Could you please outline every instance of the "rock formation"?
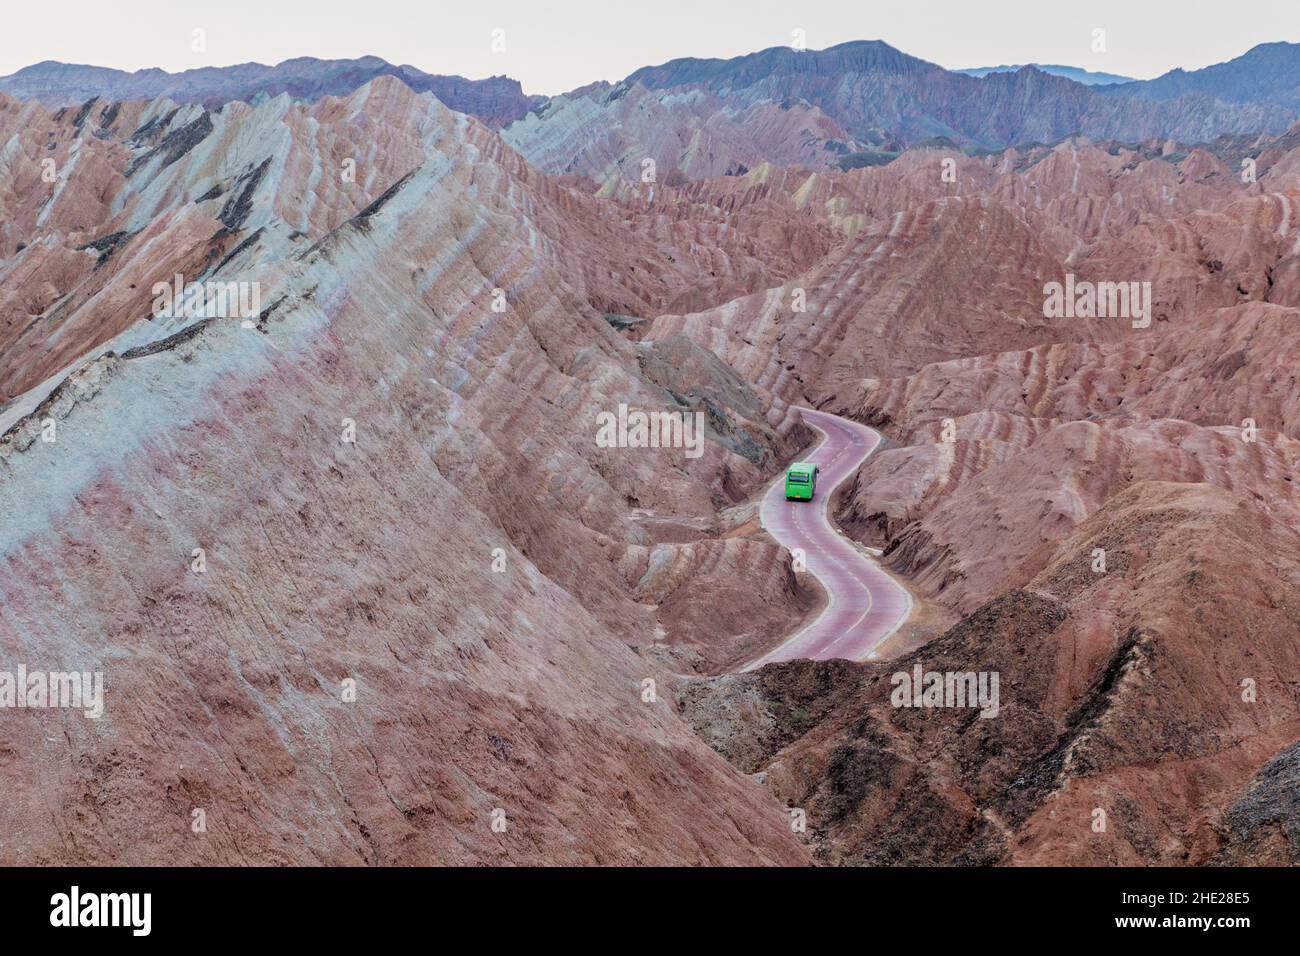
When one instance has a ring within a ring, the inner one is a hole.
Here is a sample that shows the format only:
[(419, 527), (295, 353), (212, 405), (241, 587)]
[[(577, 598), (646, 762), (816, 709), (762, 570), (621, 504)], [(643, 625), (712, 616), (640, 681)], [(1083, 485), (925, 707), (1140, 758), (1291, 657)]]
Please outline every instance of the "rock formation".
[[(1295, 861), (1295, 803), (1286, 799), (1300, 726), (1297, 332), (1300, 327), (1300, 132), (1281, 92), (1244, 102), (1226, 73), (1124, 96), (1032, 70), (967, 78), (871, 43), (667, 64), (540, 103), (506, 81), (447, 81), (368, 59), (126, 77), (42, 64), (0, 82), (0, 163), (0, 659), (33, 670), (103, 672), (105, 712), (5, 708), (0, 860), (13, 863), (978, 863), (1167, 864)], [(766, 485), (811, 439), (794, 406), (808, 404), (877, 427), (888, 439), (833, 503), (838, 524), (911, 589), (921, 619), (878, 662), (789, 662), (731, 674), (798, 628), (825, 598), (759, 525), (755, 504)], [(916, 668), (1001, 675), (998, 714), (894, 706), (892, 676)], [(700, 422), (700, 445), (598, 441), (598, 422), (633, 408)], [(191, 282), (217, 286), (225, 305), (212, 312), (180, 307)], [(788, 807), (807, 810), (809, 834), (791, 833)]]

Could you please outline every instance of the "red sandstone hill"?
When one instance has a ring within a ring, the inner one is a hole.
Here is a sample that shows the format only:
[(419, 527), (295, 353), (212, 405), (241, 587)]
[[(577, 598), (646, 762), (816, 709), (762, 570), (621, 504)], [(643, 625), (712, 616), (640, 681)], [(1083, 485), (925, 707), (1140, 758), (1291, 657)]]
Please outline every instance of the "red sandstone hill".
[[(529, 124), (536, 165), (514, 148), (522, 142), (383, 75), (345, 95), (210, 105), (161, 98), (53, 109), (0, 95), (0, 558), (0, 644), (7, 660), (105, 671), (110, 691), (100, 722), (56, 710), (9, 714), (4, 859), (15, 862), (142, 862), (1187, 863), (1285, 859), (1288, 804), (1277, 794), (1300, 730), (1297, 667), (1294, 327), (1300, 154), (1290, 134), (1254, 140), (1260, 181), (1242, 182), (1234, 142), (1190, 151), (1165, 138), (1123, 143), (1077, 138), (974, 156), (941, 145), (848, 173), (810, 160), (850, 129), (817, 105), (760, 106), (716, 125), (709, 76), (646, 76), (635, 101), (699, 133), (653, 184), (618, 174), (659, 126), (600, 133), (601, 96), (574, 95), (554, 111), (597, 120), (556, 137)], [(837, 502), (837, 520), (955, 626), (886, 662), (775, 665), (745, 676), (717, 676), (796, 629), (819, 598), (754, 521), (753, 496), (808, 439), (789, 407), (808, 402), (878, 427), (889, 439)], [(889, 674), (913, 665), (1001, 673), (1004, 706), (996, 719), (891, 708)], [(703, 455), (598, 447), (594, 416), (621, 403), (701, 413), (707, 424)], [(260, 312), (248, 321), (155, 315), (153, 284), (185, 277), (259, 284)], [(1044, 287), (1066, 279), (1150, 283), (1149, 317), (1048, 318)], [(813, 853), (789, 830), (786, 805), (807, 808)], [(189, 829), (193, 809), (207, 810), (206, 838)], [(667, 81), (706, 88), (682, 99)]]
[[(229, 105), (219, 114), (157, 102), (73, 117), (6, 100), (22, 148), (6, 160), (17, 171), (50, 154), (65, 172), (56, 184), (20, 177), (11, 196), (0, 285), (30, 315), (7, 329), (0, 495), (7, 518), (0, 540), (0, 643), (8, 660), (105, 672), (106, 714), (98, 723), (55, 710), (13, 715), (1, 758), (18, 786), (4, 800), (7, 862), (270, 863), (799, 863), (807, 857), (774, 799), (705, 746), (671, 710), (673, 672), (647, 650), (663, 623), (645, 581), (662, 545), (645, 520), (698, 528), (689, 544), (666, 544), (702, 566), (678, 595), (756, 570), (789, 592), (759, 601), (735, 591), (737, 641), (777, 636), (796, 622), (800, 603), (772, 542), (721, 542), (713, 519), (793, 450), (743, 381), (686, 341), (641, 347), (622, 339), (593, 302), (667, 294), (690, 264), (646, 262), (632, 244), (609, 248), (595, 198), (567, 192), (526, 166), (482, 126), (386, 78), (342, 100)], [(706, 455), (599, 448), (592, 439), (596, 414), (618, 404), (708, 410)], [(260, 283), (263, 312), (248, 323), (151, 315), (149, 286), (176, 273)], [(192, 810), (206, 811), (207, 835), (191, 832)], [(55, 442), (36, 437), (47, 417), (59, 423)], [(356, 180), (338, 176), (344, 158), (355, 158)]]

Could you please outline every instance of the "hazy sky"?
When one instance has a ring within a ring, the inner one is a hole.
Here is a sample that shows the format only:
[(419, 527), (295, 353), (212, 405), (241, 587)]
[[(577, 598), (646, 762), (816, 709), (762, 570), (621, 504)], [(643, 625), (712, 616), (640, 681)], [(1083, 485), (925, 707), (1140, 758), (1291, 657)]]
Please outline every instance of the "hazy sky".
[[(478, 77), (503, 73), (521, 80), (527, 93), (555, 94), (598, 79), (618, 80), (638, 67), (682, 56), (725, 57), (792, 42), (792, 30), (801, 29), (814, 50), (852, 39), (881, 39), (904, 51), (951, 68), (1027, 62), (1058, 63), (1148, 79), (1176, 66), (1196, 68), (1235, 57), (1260, 41), (1300, 39), (1300, 0), (1251, 0), (1235, 5), (1212, 0), (735, 0), (235, 0), (43, 0), (7, 0), (0, 16), (0, 76), (44, 59), (135, 69), (155, 66), (170, 70), (253, 61), (272, 63), (295, 56), (350, 57), (371, 54), (433, 72)], [(192, 30), (206, 30), (206, 53), (192, 51)], [(1092, 52), (1093, 30), (1105, 29), (1106, 53)], [(504, 30), (505, 52), (492, 51), (493, 30)]]

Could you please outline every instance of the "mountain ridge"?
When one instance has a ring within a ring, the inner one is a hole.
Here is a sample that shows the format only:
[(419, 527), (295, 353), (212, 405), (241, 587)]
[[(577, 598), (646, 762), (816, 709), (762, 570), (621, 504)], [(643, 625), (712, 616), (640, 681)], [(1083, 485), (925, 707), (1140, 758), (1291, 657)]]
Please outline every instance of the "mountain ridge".
[(1211, 95), (1220, 100), (1237, 103), (1272, 102), (1300, 111), (1300, 44), (1283, 41), (1259, 43), (1243, 54), (1230, 60), (1193, 70), (1176, 68), (1154, 79), (1110, 86), (1105, 89), (1106, 94), (1157, 99), (1192, 93)]
[(1105, 72), (1091, 71), (1079, 67), (1057, 64), (1032, 63), (955, 69), (951, 72), (977, 77), (981, 77), (991, 73), (1002, 73), (1015, 72), (1028, 66), (1034, 67), (1044, 72), (1074, 80), (1085, 85), (1105, 85), (1116, 83), (1136, 82), (1134, 78)]
[[(1237, 58), (1196, 70), (1176, 69), (1149, 81), (1061, 66), (984, 67), (952, 70), (897, 49), (883, 40), (852, 40), (816, 51), (776, 46), (729, 58), (684, 57), (638, 68), (611, 86), (642, 86), (651, 91), (704, 88), (720, 96), (731, 107), (748, 108), (761, 101), (807, 103), (846, 131), (844, 138), (876, 143), (897, 138), (904, 145), (941, 136), (975, 148), (1002, 148), (1026, 141), (1051, 141), (1073, 134), (1129, 140), (1165, 136), (1185, 142), (1207, 142), (1219, 136), (1282, 132), (1300, 116), (1300, 45), (1281, 41), (1259, 44)], [(601, 80), (553, 97), (525, 94), (521, 82), (501, 73), (479, 79), (426, 72), (410, 64), (394, 64), (372, 54), (330, 60), (302, 55), (271, 65), (253, 62), (169, 72), (153, 66), (134, 71), (45, 59), (0, 78), (0, 92), (50, 105), (80, 104), (92, 98), (117, 100), (167, 98), (211, 107), (233, 100), (253, 101), (282, 93), (310, 101), (325, 95), (347, 95), (378, 75), (394, 75), (417, 92), (431, 92), (450, 108), (476, 116), (494, 128), (505, 127), (566, 98), (570, 100), (597, 87)]]
[(69, 105), (95, 98), (151, 100), (164, 95), (179, 104), (196, 103), (210, 107), (234, 100), (253, 101), (287, 92), (296, 99), (315, 100), (325, 95), (348, 95), (377, 76), (394, 75), (415, 92), (431, 92), (449, 108), (477, 116), (494, 127), (522, 117), (544, 99), (524, 94), (520, 82), (502, 74), (475, 80), (455, 75), (430, 74), (408, 64), (395, 65), (378, 56), (368, 55), (350, 59), (324, 59), (307, 56), (289, 58), (273, 65), (249, 62), (220, 67), (208, 66), (173, 73), (156, 67), (132, 71), (46, 59), (0, 78), (0, 91), (24, 99), (36, 99), (47, 105)]

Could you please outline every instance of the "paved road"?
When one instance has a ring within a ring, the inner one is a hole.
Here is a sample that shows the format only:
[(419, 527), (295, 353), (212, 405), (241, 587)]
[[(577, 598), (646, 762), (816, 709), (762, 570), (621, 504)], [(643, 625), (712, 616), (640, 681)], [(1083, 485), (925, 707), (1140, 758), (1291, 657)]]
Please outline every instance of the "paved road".
[(866, 426), (826, 413), (801, 407), (803, 420), (824, 435), (821, 443), (803, 459), (816, 463), (820, 468), (814, 501), (787, 501), (784, 496), (784, 471), (761, 499), (760, 517), (763, 527), (784, 547), (804, 550), (806, 567), (821, 583), (830, 597), (821, 615), (776, 648), (742, 668), (747, 671), (771, 662), (805, 658), (822, 660), (836, 658), (863, 659), (902, 624), (912, 609), (911, 595), (832, 526), (826, 510), (834, 488), (853, 475), (881, 441), (880, 434)]

